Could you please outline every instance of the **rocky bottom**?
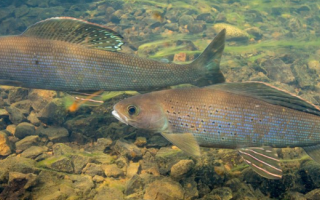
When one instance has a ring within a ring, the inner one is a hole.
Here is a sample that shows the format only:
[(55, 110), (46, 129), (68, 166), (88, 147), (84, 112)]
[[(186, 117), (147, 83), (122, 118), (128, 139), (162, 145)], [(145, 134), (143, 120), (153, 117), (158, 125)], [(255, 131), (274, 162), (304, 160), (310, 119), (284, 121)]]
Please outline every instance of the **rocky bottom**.
[(284, 176), (279, 180), (269, 180), (259, 176), (245, 165), (235, 150), (201, 148), (201, 158), (193, 158), (186, 155), (182, 151), (168, 143), (162, 136), (123, 125), (116, 121), (109, 113), (117, 99), (111, 100), (100, 107), (90, 108), (82, 108), (76, 113), (68, 113), (63, 106), (62, 99), (57, 97), (55, 92), (39, 90), (30, 90), (18, 88), (2, 88), (0, 93), (1, 99), (0, 119), (2, 131), (0, 131), (0, 199), (40, 199), (44, 200), (63, 199), (92, 199), (96, 200), (135, 199), (155, 199), (159, 200), (194, 199), (221, 199), (225, 200), (234, 199), (306, 199), (315, 200), (320, 198), (320, 172), (320, 166), (309, 158), (300, 148), (288, 149), (279, 149), (278, 154), (281, 159)]

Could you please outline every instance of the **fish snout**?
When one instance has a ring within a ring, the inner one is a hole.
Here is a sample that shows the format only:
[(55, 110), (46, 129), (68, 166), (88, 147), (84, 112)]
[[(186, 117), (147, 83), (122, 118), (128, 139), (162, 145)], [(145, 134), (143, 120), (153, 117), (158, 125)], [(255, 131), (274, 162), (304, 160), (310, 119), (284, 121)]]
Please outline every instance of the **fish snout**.
[(115, 110), (113, 110), (112, 113), (113, 116), (121, 122), (127, 125), (128, 125), (128, 122), (127, 117), (124, 116), (120, 114)]

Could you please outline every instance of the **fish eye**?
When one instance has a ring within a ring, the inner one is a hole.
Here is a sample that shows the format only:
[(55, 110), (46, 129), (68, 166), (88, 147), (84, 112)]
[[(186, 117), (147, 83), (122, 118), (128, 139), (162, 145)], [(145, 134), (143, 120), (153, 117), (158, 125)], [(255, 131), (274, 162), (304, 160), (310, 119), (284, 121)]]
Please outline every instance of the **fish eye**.
[(131, 105), (129, 106), (128, 106), (127, 110), (129, 115), (132, 116), (133, 115), (137, 115), (138, 114), (138, 110), (136, 106), (132, 105)]

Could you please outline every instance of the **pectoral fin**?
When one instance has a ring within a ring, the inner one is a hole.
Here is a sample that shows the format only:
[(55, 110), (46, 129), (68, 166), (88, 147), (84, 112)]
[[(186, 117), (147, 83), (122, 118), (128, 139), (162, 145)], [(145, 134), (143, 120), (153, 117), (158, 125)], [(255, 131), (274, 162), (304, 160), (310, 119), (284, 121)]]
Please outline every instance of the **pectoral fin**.
[(320, 145), (315, 145), (313, 146), (303, 147), (303, 148), (305, 151), (312, 159), (320, 164)]
[(262, 176), (269, 179), (278, 179), (282, 178), (282, 171), (277, 154), (273, 148), (269, 147), (254, 147), (250, 148), (246, 148), (238, 150), (240, 154), (248, 165), (257, 173)]
[(161, 133), (166, 139), (186, 153), (190, 155), (196, 156), (200, 156), (200, 148), (195, 138), (192, 133), (168, 133), (162, 132), (164, 133)]

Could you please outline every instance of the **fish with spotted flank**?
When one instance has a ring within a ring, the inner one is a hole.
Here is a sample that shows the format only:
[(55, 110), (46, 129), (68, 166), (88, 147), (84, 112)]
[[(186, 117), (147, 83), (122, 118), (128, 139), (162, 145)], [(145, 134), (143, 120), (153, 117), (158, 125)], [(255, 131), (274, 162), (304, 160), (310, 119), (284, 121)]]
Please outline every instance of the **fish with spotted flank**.
[(221, 57), (225, 43), (225, 30), (221, 31), (198, 58), (191, 63), (181, 65), (173, 63), (165, 63), (128, 54), (119, 52), (124, 42), (122, 36), (118, 33), (104, 26), (97, 24), (74, 18), (66, 17), (56, 17), (41, 21), (31, 26), (24, 32), (20, 35), (0, 37), (0, 84), (14, 86), (62, 91), (75, 91), (79, 92), (98, 91), (102, 90), (107, 91), (125, 91), (129, 90), (142, 91), (160, 88), (186, 83), (198, 85), (204, 85), (224, 82), (224, 77), (221, 72), (219, 66)]
[(244, 83), (225, 83), (199, 88), (181, 88), (158, 91), (131, 97), (118, 102), (114, 107), (113, 115), (122, 122), (136, 127), (161, 133), (166, 139), (190, 155), (199, 156), (200, 152), (199, 146), (204, 147), (236, 149), (250, 167), (261, 176), (271, 179), (280, 179), (282, 175), (279, 159), (274, 148), (295, 147), (302, 147), (312, 159), (320, 163), (320, 108), (297, 96), (267, 84), (259, 82), (246, 82)]

